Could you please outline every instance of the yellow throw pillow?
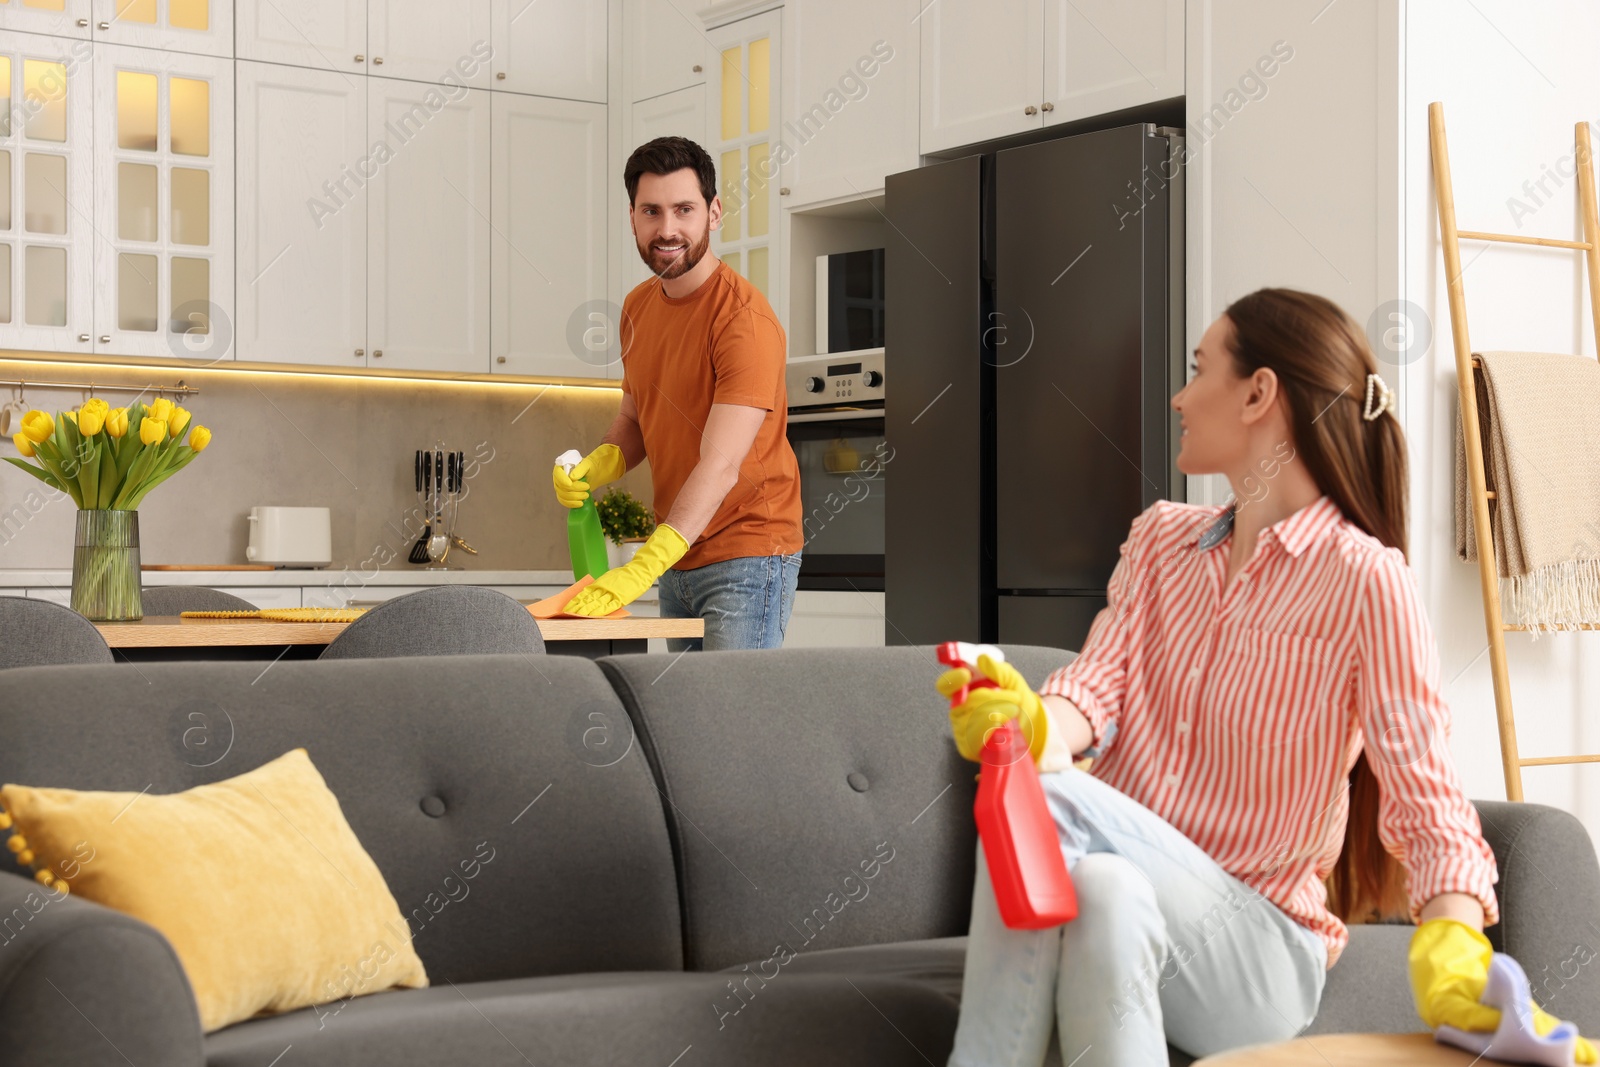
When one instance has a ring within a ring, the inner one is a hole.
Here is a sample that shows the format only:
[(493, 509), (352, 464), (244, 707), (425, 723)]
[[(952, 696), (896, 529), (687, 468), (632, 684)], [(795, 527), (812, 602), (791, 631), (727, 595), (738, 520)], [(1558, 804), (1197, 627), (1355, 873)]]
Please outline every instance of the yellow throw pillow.
[(280, 1012), (394, 987), (423, 987), (429, 983), (404, 919), (381, 873), (360, 843), (305, 749), (297, 749), (244, 775), (170, 795), (0, 786), (0, 803), (15, 822), (8, 848), (41, 872), (40, 881), (68, 884), (72, 893), (139, 918), (163, 933), (173, 945), (194, 989), (204, 1030), (208, 1032), (263, 1012)]

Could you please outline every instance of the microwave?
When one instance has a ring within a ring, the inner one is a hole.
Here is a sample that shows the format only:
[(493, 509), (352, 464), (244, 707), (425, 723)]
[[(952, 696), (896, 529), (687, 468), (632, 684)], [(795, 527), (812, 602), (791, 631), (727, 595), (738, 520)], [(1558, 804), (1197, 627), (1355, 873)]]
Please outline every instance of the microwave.
[(816, 348), (819, 355), (883, 348), (885, 343), (884, 248), (874, 248), (816, 256)]

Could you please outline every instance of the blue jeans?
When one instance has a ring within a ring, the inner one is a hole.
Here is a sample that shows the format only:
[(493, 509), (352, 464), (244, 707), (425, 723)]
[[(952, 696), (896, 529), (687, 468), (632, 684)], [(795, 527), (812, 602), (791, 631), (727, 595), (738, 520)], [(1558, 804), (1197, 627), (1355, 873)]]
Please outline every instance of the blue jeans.
[(1084, 1067), (1167, 1064), (1167, 1042), (1197, 1057), (1246, 1045), (1286, 1040), (1297, 1035), (1316, 1015), (1326, 975), (1326, 949), (1320, 938), (1217, 865), (1202, 849), (1153, 812), (1080, 769), (1040, 776), (1078, 896), (1079, 915), (1068, 924), (1044, 930), (1009, 930), (1000, 919), (980, 845), (959, 1025), (949, 1067), (1038, 1067), (1045, 1059), (1053, 1029), (1059, 1034), (1061, 1063)]
[(702, 618), (705, 623), (704, 638), (667, 638), (668, 651), (780, 648), (793, 605), (801, 559), (798, 553), (789, 555), (735, 558), (688, 570), (669, 569), (660, 577), (658, 591), (661, 618)]

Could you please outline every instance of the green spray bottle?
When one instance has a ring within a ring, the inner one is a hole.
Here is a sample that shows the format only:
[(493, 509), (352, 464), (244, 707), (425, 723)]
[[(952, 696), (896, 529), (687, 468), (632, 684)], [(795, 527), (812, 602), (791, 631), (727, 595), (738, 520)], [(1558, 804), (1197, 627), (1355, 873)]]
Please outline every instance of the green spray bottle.
[[(586, 575), (599, 579), (609, 568), (605, 537), (592, 493), (580, 507), (567, 511), (567, 532), (574, 579), (579, 581)], [(555, 463), (570, 475), (572, 469), (584, 458), (575, 450), (569, 450), (556, 458)]]

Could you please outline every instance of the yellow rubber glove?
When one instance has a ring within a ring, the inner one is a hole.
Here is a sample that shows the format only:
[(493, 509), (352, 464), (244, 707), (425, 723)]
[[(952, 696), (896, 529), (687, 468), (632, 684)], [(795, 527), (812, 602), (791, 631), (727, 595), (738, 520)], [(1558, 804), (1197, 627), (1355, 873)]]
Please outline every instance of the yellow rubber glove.
[(626, 462), (620, 447), (611, 443), (604, 443), (574, 466), (569, 475), (559, 464), (554, 467), (553, 482), (558, 501), (571, 510), (580, 507), (589, 497), (592, 490), (621, 478), (626, 470)]
[[(1030, 754), (1037, 765), (1044, 751), (1049, 731), (1049, 719), (1041, 698), (1010, 663), (994, 660), (986, 654), (980, 656), (977, 666), (982, 675), (998, 683), (998, 688), (973, 689), (968, 694), (966, 701), (950, 710), (951, 727), (960, 755), (969, 760), (980, 763), (982, 748), (990, 733), (1012, 719), (1019, 719), (1019, 725), (1029, 744)], [(958, 667), (947, 671), (936, 681), (936, 687), (942, 696), (950, 698), (973, 679), (968, 669)]]
[(630, 603), (643, 593), (670, 567), (688, 551), (688, 542), (672, 527), (662, 522), (629, 563), (608, 571), (588, 586), (568, 603), (564, 610), (569, 613), (593, 617), (603, 617)]
[[(1482, 933), (1455, 919), (1437, 918), (1419, 924), (1409, 948), (1409, 967), (1414, 1000), (1421, 1019), (1432, 1030), (1445, 1023), (1461, 1030), (1492, 1034), (1500, 1025), (1501, 1011), (1479, 1003), (1487, 982), (1489, 965), (1493, 955), (1491, 944)], [(1597, 1062), (1596, 1048), (1581, 1036), (1576, 1043), (1575, 1059), (1578, 1064), (1593, 1065)], [(1534, 1029), (1541, 1036), (1550, 1032), (1560, 1021), (1534, 1005)]]

